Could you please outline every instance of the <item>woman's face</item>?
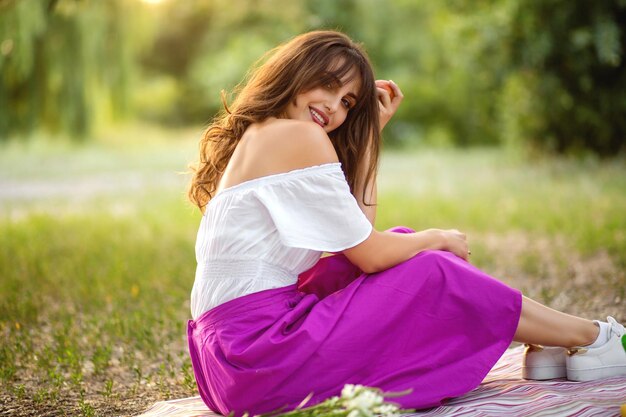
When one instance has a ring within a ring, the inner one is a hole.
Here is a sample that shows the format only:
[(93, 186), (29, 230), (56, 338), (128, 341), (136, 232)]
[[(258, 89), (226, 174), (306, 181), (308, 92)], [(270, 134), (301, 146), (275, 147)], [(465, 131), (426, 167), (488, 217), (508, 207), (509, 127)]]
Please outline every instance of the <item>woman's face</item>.
[(306, 92), (298, 94), (292, 102), (288, 106), (286, 110), (286, 118), (307, 121), (311, 121), (320, 125), (327, 134), (338, 128), (345, 120), (349, 110), (355, 106), (358, 94), (358, 89), (359, 85), (357, 77), (354, 77), (342, 85), (321, 87), (317, 87)]

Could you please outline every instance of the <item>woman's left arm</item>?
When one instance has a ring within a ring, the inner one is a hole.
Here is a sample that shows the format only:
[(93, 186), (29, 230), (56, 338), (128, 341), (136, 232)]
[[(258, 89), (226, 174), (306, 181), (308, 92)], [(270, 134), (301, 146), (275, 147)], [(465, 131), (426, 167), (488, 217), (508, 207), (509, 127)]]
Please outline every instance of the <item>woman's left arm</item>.
[[(373, 227), (375, 223), (377, 205), (377, 177), (370, 178), (369, 184), (365, 185), (365, 178), (370, 165), (366, 166), (356, 184), (355, 195), (359, 206)], [(369, 150), (365, 156), (365, 160), (369, 162)], [(364, 204), (363, 197), (365, 201), (368, 205)]]
[[(376, 84), (379, 103), (380, 115), (380, 126), (382, 130), (397, 110), (404, 96), (398, 86), (393, 81), (377, 80)], [(359, 206), (370, 222), (374, 227), (375, 223), (377, 204), (377, 177), (371, 178), (368, 184), (365, 184), (365, 177), (369, 169), (369, 165), (364, 167), (361, 178), (357, 182), (355, 195)], [(369, 148), (364, 159), (369, 162)], [(366, 204), (362, 201), (364, 196)]]

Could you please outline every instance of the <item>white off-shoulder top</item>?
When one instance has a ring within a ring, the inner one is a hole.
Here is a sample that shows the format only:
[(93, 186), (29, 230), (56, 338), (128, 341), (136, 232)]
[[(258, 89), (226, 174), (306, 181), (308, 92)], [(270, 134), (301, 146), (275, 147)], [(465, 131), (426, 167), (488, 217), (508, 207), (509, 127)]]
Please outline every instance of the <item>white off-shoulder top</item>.
[(296, 284), (298, 275), (312, 267), (319, 259), (323, 252), (338, 252), (357, 245), (370, 235), (372, 227), (351, 193), (340, 163), (328, 163), (250, 180), (221, 191), (208, 203), (199, 227), (195, 249), (197, 261), (195, 280), (191, 295), (191, 312), (194, 320), (210, 309), (237, 297), (264, 290)]

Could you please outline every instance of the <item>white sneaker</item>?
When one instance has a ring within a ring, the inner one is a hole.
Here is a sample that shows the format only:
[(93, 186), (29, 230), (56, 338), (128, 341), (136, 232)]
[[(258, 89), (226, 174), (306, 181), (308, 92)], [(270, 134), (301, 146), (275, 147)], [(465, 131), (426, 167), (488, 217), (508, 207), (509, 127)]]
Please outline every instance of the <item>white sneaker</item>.
[(610, 325), (609, 333), (610, 339), (603, 345), (597, 348), (575, 347), (568, 350), (568, 355), (566, 359), (567, 373), (567, 379), (574, 381), (588, 381), (622, 375), (626, 376), (626, 329), (612, 317), (608, 317), (607, 321)]
[(546, 347), (539, 345), (527, 344), (523, 355), (522, 364), (522, 378), (532, 380), (546, 380), (566, 377), (567, 373), (566, 368), (566, 357), (567, 349), (560, 347)]

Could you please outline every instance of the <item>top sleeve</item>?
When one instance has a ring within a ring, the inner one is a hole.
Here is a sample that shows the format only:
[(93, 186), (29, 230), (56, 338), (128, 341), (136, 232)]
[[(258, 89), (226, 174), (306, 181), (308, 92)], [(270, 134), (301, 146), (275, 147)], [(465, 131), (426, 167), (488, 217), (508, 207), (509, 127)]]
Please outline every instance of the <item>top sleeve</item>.
[(278, 231), (282, 243), (287, 246), (330, 252), (338, 252), (353, 247), (367, 239), (372, 231), (372, 225), (359, 207), (350, 190), (339, 163), (318, 166), (321, 169), (306, 169), (297, 171), (297, 175), (288, 175), (285, 180), (263, 186), (257, 190), (257, 196), (268, 211)]

